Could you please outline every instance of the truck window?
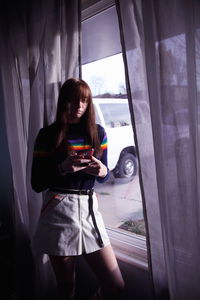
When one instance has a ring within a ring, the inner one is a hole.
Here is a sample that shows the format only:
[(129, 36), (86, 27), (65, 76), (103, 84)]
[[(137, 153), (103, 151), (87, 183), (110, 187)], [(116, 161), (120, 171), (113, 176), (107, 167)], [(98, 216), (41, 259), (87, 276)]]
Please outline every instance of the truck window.
[(104, 104), (100, 104), (100, 107), (102, 111), (105, 121), (106, 126), (109, 127), (113, 128), (115, 127), (119, 127), (131, 125), (131, 121), (130, 116), (128, 104), (124, 103), (106, 103)]

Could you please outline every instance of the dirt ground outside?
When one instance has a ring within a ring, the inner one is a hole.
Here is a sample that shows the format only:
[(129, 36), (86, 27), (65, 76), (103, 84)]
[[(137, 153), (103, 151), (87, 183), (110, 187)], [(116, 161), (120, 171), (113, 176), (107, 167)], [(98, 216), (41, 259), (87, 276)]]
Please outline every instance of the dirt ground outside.
[(136, 175), (132, 181), (128, 182), (127, 183), (127, 179), (115, 179), (112, 172), (108, 181), (102, 184), (96, 183), (95, 188), (97, 194), (99, 205), (99, 209), (103, 216), (105, 223), (107, 227), (116, 229), (121, 227), (126, 230), (131, 231), (136, 226), (136, 231), (140, 226), (139, 232), (134, 232), (145, 235), (144, 223), (143, 218), (143, 210), (142, 203), (141, 194), (138, 175)]

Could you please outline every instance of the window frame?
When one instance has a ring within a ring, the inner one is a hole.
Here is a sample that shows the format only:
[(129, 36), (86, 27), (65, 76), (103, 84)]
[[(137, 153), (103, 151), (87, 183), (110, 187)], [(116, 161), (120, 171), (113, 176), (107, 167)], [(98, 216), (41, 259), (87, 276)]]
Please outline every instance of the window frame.
[[(139, 235), (120, 229), (110, 228), (106, 226), (107, 232), (109, 237), (116, 256), (118, 259), (127, 263), (138, 267), (148, 271), (148, 259), (147, 252), (146, 237)], [(82, 22), (107, 9), (115, 5), (115, 0), (102, 0), (97, 2), (83, 10), (81, 14), (81, 22)]]
[(129, 233), (128, 231), (106, 227), (107, 232), (109, 237), (116, 256), (118, 259), (141, 268), (145, 270), (148, 270), (148, 260), (147, 253), (146, 238), (140, 235), (135, 234), (133, 233)]
[(97, 2), (83, 10), (82, 9), (81, 16), (81, 22), (82, 22), (91, 17), (92, 17), (97, 14), (113, 6), (115, 6), (115, 0), (101, 0)]

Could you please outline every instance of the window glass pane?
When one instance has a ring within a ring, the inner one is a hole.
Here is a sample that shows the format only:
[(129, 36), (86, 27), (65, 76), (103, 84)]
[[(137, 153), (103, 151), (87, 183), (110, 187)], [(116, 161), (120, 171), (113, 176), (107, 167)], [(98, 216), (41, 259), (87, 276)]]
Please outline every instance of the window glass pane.
[[(138, 173), (138, 163), (130, 115), (126, 89), (124, 67), (123, 61), (121, 53), (111, 55), (109, 52), (105, 53), (105, 58), (99, 59), (98, 55), (95, 56), (95, 50), (91, 56), (87, 56), (87, 63), (83, 64), (82, 69), (82, 78), (90, 85), (93, 95), (93, 100), (95, 108), (97, 123), (101, 124), (105, 129), (108, 137), (108, 166), (111, 172), (109, 180), (102, 184), (96, 183), (95, 189), (98, 197), (99, 207), (107, 227), (124, 232), (128, 231), (134, 234), (146, 235), (145, 230), (141, 194)], [(95, 18), (90, 18), (90, 26), (85, 27), (82, 37), (83, 41), (90, 36), (90, 32), (95, 25)], [(102, 30), (101, 34), (106, 35), (107, 33), (104, 27), (99, 26), (98, 31)], [(121, 45), (117, 44), (120, 49)]]
[(85, 64), (82, 66), (82, 70), (83, 76), (87, 79), (90, 84), (92, 91), (94, 97), (113, 98), (127, 98), (126, 87), (125, 83), (124, 70), (124, 66), (121, 52), (120, 54), (113, 55), (106, 58)]

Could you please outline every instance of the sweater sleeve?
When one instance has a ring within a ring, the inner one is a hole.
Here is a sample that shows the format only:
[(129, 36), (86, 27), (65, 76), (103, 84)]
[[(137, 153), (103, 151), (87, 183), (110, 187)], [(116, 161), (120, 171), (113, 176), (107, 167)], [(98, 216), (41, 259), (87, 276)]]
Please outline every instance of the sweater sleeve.
[(109, 174), (110, 172), (108, 166), (107, 154), (108, 146), (107, 135), (104, 128), (102, 126), (98, 125), (98, 131), (100, 142), (102, 153), (102, 155), (100, 159), (103, 164), (107, 167), (107, 174), (106, 176), (102, 178), (103, 177), (96, 177), (96, 179), (99, 183), (103, 183), (104, 182), (109, 178)]
[(58, 173), (57, 164), (55, 158), (55, 156), (50, 145), (50, 143), (48, 135), (47, 136), (46, 131), (43, 127), (39, 132), (35, 142), (33, 156), (32, 164), (31, 179), (31, 183), (33, 190), (39, 193), (40, 192), (45, 190), (50, 186), (52, 182), (53, 176)]

